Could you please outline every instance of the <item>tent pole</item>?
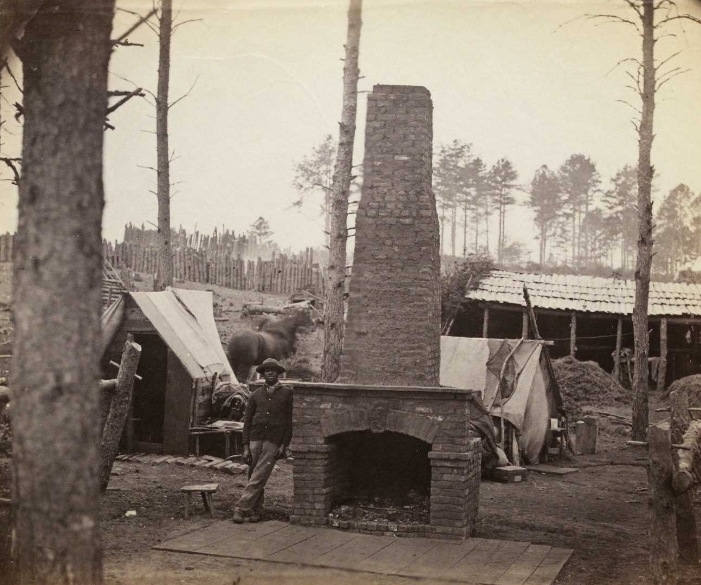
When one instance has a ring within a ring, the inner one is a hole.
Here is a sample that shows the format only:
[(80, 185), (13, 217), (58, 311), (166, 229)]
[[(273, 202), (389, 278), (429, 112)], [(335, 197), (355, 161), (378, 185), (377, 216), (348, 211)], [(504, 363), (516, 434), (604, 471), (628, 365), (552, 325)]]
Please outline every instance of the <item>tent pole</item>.
[(615, 354), (614, 359), (614, 366), (613, 375), (616, 380), (620, 382), (620, 358), (622, 346), (622, 327), (623, 321), (620, 316), (617, 321), (616, 346)]
[(484, 338), (488, 338), (489, 313), (489, 306), (485, 306), (484, 308), (483, 321), (483, 326), (482, 337)]
[(572, 312), (571, 316), (570, 331), (570, 348), (569, 353), (570, 357), (575, 357), (576, 347), (576, 335), (577, 317), (575, 312)]
[(528, 314), (527, 310), (524, 308), (522, 312), (522, 338), (524, 339), (528, 339), (529, 335), (529, 331), (528, 322), (529, 321)]
[(667, 319), (663, 317), (660, 322), (660, 357), (657, 374), (657, 391), (661, 394), (665, 388), (667, 364), (668, 341), (667, 332)]

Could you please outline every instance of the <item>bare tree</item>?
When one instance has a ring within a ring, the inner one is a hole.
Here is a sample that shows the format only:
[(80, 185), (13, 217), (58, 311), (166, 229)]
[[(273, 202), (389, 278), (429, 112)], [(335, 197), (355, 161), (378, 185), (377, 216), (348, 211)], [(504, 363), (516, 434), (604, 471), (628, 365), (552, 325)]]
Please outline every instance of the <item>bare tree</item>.
[(635, 367), (633, 384), (632, 437), (636, 440), (645, 440), (649, 421), (648, 410), (648, 356), (649, 352), (648, 307), (653, 245), (652, 183), (654, 175), (654, 167), (652, 163), (652, 149), (654, 137), (654, 119), (657, 91), (674, 77), (686, 72), (679, 67), (670, 67), (669, 62), (680, 53), (678, 52), (658, 62), (655, 58), (655, 46), (662, 36), (661, 29), (672, 21), (688, 21), (701, 24), (701, 20), (689, 14), (681, 14), (674, 0), (623, 0), (634, 14), (629, 18), (613, 14), (586, 15), (589, 19), (623, 24), (634, 27), (641, 40), (641, 58), (626, 58), (619, 63), (634, 63), (636, 73), (626, 72), (631, 81), (630, 87), (640, 97), (640, 107), (625, 103), (636, 111), (638, 117), (633, 121), (638, 137), (637, 200), (638, 228), (637, 254), (635, 272), (636, 287), (633, 314)]
[[(101, 224), (104, 201), (102, 178), (103, 131), (107, 106), (107, 71), (111, 50), (110, 36), (115, 0), (48, 0), (34, 5), (25, 29), (22, 39), (12, 43), (24, 66), (23, 172), (19, 184), (19, 215), (14, 262), (13, 284), (14, 352), (11, 383), (13, 407), (13, 502), (15, 519), (17, 580), (21, 583), (102, 583), (102, 570), (98, 531), (99, 481), (99, 427), (98, 378), (102, 267)], [(12, 39), (17, 28), (8, 29)]]
[(173, 285), (173, 263), (171, 241), (170, 202), (170, 170), (168, 125), (170, 64), (171, 58), (171, 39), (173, 28), (172, 0), (162, 0), (159, 22), (159, 61), (156, 103), (157, 176), (158, 225), (159, 255), (159, 271), (157, 280), (154, 284), (154, 290), (163, 290), (167, 287)]
[(339, 140), (334, 171), (331, 200), (328, 281), (324, 309), (324, 345), (322, 371), (322, 379), (327, 382), (335, 382), (340, 372), (340, 360), (344, 329), (344, 299), (346, 275), (346, 246), (348, 234), (347, 220), (349, 191), (352, 179), (352, 161), (356, 125), (359, 47), (360, 43), (362, 0), (350, 0), (348, 15), (348, 25), (343, 82), (343, 103), (339, 134)]

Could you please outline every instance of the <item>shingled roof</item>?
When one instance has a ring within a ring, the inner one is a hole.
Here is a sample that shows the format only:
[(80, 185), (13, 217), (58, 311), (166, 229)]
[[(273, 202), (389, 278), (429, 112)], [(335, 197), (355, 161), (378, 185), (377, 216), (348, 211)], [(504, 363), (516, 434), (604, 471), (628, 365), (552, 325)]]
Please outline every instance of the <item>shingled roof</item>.
[[(477, 288), (467, 292), (466, 299), (511, 305), (524, 306), (523, 285), (527, 285), (532, 304), (535, 308), (594, 313), (607, 313), (619, 315), (632, 315), (635, 291), (635, 281), (619, 279), (573, 275), (553, 275), (495, 270), (481, 281)], [(681, 283), (652, 282), (650, 287), (649, 316), (668, 316), (701, 317), (701, 285)]]

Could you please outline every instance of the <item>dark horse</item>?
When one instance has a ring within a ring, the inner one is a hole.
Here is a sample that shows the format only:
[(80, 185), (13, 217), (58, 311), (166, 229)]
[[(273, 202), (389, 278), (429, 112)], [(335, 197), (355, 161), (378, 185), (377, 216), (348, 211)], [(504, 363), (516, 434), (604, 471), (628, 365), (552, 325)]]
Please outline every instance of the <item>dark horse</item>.
[(238, 331), (232, 334), (227, 343), (227, 356), (237, 378), (239, 382), (246, 383), (252, 367), (261, 364), (266, 358), (283, 359), (288, 357), (296, 352), (296, 339), (297, 331), (301, 326), (311, 325), (312, 321), (308, 311), (298, 310), (289, 316), (277, 318), (267, 318), (259, 326), (258, 330), (249, 329)]

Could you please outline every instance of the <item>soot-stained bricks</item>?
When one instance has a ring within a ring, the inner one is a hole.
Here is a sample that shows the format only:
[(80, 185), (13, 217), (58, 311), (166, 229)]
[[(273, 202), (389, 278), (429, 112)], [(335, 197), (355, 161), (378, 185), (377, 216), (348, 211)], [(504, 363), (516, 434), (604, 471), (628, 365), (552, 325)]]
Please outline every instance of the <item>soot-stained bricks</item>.
[(439, 386), (440, 321), (440, 282), (439, 229), (434, 195), (431, 188), (432, 170), (432, 103), (429, 91), (423, 87), (376, 85), (368, 98), (362, 195), (356, 217), (355, 247), (340, 377), (340, 381), (367, 384)]

